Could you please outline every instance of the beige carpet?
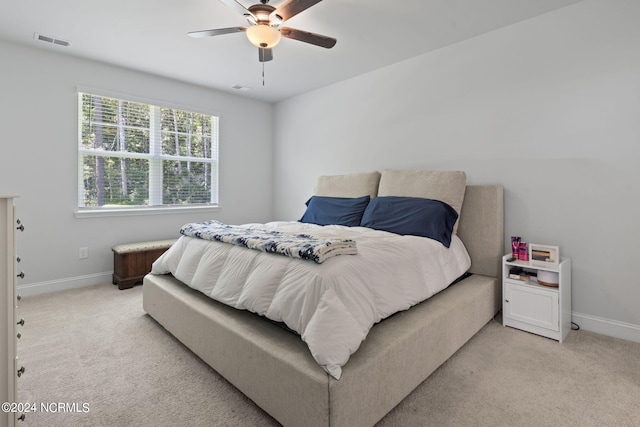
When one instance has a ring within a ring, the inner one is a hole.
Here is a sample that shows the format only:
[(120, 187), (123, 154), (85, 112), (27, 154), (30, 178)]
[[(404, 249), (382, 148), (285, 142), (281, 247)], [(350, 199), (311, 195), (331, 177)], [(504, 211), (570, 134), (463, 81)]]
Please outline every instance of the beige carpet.
[[(19, 401), (36, 403), (37, 412), (27, 414), (24, 426), (273, 426), (278, 424), (171, 336), (142, 310), (142, 286), (122, 291), (109, 284), (24, 298), (17, 312), (26, 320), (19, 343), (19, 359), (27, 371), (19, 380)], [(640, 426), (640, 344), (611, 338), (583, 331), (572, 331), (564, 344), (502, 326), (499, 318), (485, 326), (476, 336), (380, 422), (379, 426)], [(52, 412), (40, 412), (44, 403)]]

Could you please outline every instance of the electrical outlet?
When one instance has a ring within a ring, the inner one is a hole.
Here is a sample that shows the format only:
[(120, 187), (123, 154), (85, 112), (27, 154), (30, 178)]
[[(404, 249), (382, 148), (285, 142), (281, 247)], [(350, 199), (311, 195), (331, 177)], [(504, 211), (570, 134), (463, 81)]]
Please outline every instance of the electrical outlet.
[(82, 247), (80, 248), (79, 249), (79, 257), (80, 259), (84, 259), (88, 258), (88, 247)]

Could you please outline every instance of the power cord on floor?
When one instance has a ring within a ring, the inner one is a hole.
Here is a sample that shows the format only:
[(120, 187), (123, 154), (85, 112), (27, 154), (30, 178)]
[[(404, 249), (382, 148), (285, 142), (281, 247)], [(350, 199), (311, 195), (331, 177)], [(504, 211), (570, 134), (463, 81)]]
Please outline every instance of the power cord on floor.
[(571, 330), (580, 330), (580, 326), (576, 323), (572, 321), (571, 324)]

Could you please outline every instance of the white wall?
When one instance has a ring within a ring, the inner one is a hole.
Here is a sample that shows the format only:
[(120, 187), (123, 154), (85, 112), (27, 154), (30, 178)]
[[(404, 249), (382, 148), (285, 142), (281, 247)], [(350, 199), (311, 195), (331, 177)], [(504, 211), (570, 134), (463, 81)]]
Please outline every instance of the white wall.
[[(272, 201), (273, 105), (227, 94), (209, 89), (55, 53), (56, 45), (49, 51), (0, 42), (0, 193), (18, 193), (17, 206), (27, 231), (19, 236), (19, 252), (26, 277), (19, 285), (24, 295), (38, 291), (105, 281), (113, 269), (113, 256), (110, 249), (114, 244), (175, 237), (181, 225), (193, 221), (216, 219), (229, 223), (259, 222), (271, 219), (273, 214)], [(221, 115), (220, 128), (220, 211), (208, 213), (77, 219), (73, 215), (77, 205), (77, 100), (76, 89), (77, 85), (187, 106)], [(89, 247), (89, 258), (80, 260), (77, 253), (80, 247)]]
[(573, 319), (584, 328), (640, 341), (640, 285), (634, 268), (638, 258), (635, 239), (640, 238), (640, 30), (640, 3), (636, 0), (586, 0), (575, 5), (279, 103), (275, 113), (275, 213), (277, 218), (299, 218), (318, 175), (398, 168), (465, 169), (470, 184), (501, 183), (505, 188), (505, 236), (520, 235), (527, 241), (561, 246), (561, 255), (573, 258)]

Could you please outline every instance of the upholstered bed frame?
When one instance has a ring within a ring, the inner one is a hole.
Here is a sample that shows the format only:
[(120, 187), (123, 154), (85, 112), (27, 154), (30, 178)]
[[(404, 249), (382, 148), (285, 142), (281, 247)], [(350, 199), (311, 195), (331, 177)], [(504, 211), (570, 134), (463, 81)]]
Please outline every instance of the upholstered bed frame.
[[(286, 426), (371, 426), (383, 417), (485, 325), (498, 311), (500, 304), (500, 259), (504, 252), (503, 219), (503, 190), (501, 186), (467, 186), (459, 224), (458, 233), (471, 255), (472, 263), (470, 276), (411, 309), (397, 314), (374, 326), (363, 343), (344, 367), (341, 379), (336, 380), (325, 372), (313, 359), (307, 346), (298, 336), (249, 312), (237, 310), (218, 303), (184, 285), (171, 276), (148, 275), (144, 278), (143, 305), (146, 312), (190, 349), (279, 422)], [(319, 180), (316, 193), (323, 184)]]

